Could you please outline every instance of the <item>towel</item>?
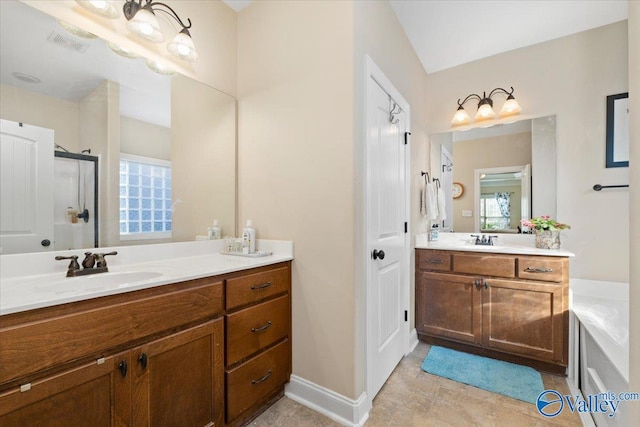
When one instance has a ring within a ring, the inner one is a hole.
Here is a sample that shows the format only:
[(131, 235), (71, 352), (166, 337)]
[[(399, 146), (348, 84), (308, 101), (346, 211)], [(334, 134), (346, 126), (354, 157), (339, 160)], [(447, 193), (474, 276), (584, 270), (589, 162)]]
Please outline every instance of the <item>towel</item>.
[(440, 187), (438, 187), (437, 190), (437, 201), (438, 213), (438, 217), (440, 220), (444, 220), (447, 218), (446, 211), (446, 207), (445, 194), (444, 190)]
[(421, 214), (426, 217), (427, 220), (436, 220), (438, 216), (437, 195), (437, 189), (435, 183), (425, 183), (424, 187), (421, 192)]

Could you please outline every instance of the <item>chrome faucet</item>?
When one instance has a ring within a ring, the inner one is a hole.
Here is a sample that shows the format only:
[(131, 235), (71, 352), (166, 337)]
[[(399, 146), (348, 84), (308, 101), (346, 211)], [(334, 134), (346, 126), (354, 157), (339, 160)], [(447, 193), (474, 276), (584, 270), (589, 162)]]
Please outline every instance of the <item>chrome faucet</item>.
[(85, 257), (82, 263), (83, 269), (80, 269), (80, 265), (78, 262), (78, 256), (74, 255), (66, 257), (64, 256), (56, 256), (55, 260), (71, 260), (70, 264), (69, 264), (66, 276), (69, 277), (73, 277), (108, 272), (108, 267), (105, 258), (107, 256), (117, 255), (116, 251), (108, 253), (98, 253), (94, 254), (90, 252), (85, 252)]
[(498, 236), (493, 236), (481, 235), (483, 236), (477, 235), (471, 235), (471, 237), (476, 237), (474, 245), (482, 245), (493, 246), (494, 244), (494, 239), (498, 239)]

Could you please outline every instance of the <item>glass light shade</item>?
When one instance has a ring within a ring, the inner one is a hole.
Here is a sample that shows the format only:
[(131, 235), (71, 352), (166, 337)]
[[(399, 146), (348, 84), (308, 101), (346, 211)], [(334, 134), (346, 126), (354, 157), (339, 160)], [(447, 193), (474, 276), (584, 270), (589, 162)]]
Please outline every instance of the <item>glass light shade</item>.
[(119, 8), (117, 8), (113, 1), (109, 0), (76, 0), (77, 3), (85, 9), (91, 12), (110, 19), (115, 19), (119, 17), (120, 13)]
[(521, 108), (515, 98), (514, 98), (510, 96), (505, 102), (501, 110), (500, 115), (501, 116), (507, 116), (517, 114), (521, 111)]
[(134, 17), (127, 23), (127, 28), (137, 35), (153, 42), (159, 43), (164, 41), (164, 37), (160, 30), (159, 23), (155, 15), (148, 6), (146, 6), (139, 10), (138, 10)]
[(496, 115), (490, 104), (487, 103), (480, 106), (479, 107), (475, 117), (476, 120), (484, 120), (492, 118)]
[(454, 116), (451, 122), (454, 125), (459, 125), (468, 123), (471, 121), (470, 117), (466, 111), (461, 107), (459, 107)]
[(170, 53), (179, 58), (185, 60), (189, 62), (193, 62), (197, 60), (199, 56), (196, 50), (192, 39), (187, 29), (185, 29), (177, 34), (173, 39), (167, 46), (167, 49)]
[(145, 62), (148, 68), (157, 73), (162, 75), (166, 75), (169, 76), (175, 74), (175, 71), (169, 67), (157, 62), (147, 59)]
[(110, 42), (107, 43), (110, 49), (117, 54), (126, 58), (128, 58), (135, 59), (140, 58), (140, 55), (132, 51), (114, 43)]

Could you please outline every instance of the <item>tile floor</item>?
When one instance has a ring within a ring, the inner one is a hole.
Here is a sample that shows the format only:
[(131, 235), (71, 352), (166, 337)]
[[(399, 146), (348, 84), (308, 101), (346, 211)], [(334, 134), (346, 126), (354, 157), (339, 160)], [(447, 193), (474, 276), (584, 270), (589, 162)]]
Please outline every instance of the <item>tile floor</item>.
[[(364, 427), (399, 426), (511, 426), (515, 427), (554, 426), (582, 426), (578, 415), (564, 410), (558, 417), (548, 420), (539, 415), (534, 405), (453, 381), (423, 372), (420, 368), (430, 346), (421, 342), (413, 352), (402, 360), (373, 402), (373, 408)], [(263, 427), (341, 426), (332, 420), (287, 398), (283, 397), (254, 421), (251, 425)], [(564, 394), (570, 393), (564, 378), (543, 373), (542, 378), (546, 389), (554, 389)]]

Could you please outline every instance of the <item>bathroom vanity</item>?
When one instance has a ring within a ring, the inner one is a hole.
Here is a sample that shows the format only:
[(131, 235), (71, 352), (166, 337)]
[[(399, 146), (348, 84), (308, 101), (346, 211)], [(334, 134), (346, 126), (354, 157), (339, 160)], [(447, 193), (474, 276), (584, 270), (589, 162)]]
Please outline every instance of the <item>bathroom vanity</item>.
[[(243, 259), (212, 253), (208, 255), (170, 259), (139, 264), (137, 268), (162, 272), (160, 277), (144, 280), (129, 291), (118, 288), (98, 297), (71, 297), (74, 301), (50, 305), (40, 302), (41, 307), (25, 310), (4, 306), (3, 311), (14, 311), (0, 317), (0, 424), (4, 426), (42, 425), (55, 426), (87, 425), (98, 426), (184, 426), (240, 425), (249, 421), (282, 395), (291, 373), (291, 256), (273, 256), (260, 259)], [(19, 278), (5, 280), (3, 286), (27, 286), (29, 282)], [(125, 272), (116, 272), (105, 274), (120, 278)], [(131, 272), (136, 269), (135, 265), (120, 268)], [(59, 287), (63, 295), (69, 288)]]
[(458, 236), (447, 236), (443, 242), (426, 242), (419, 240), (416, 247), (416, 328), (420, 339), (428, 342), (531, 366), (548, 371), (564, 374), (568, 363), (569, 287), (569, 258), (573, 254), (562, 250), (541, 250), (526, 244), (527, 235), (514, 237), (518, 244), (494, 246), (474, 246), (466, 233)]

